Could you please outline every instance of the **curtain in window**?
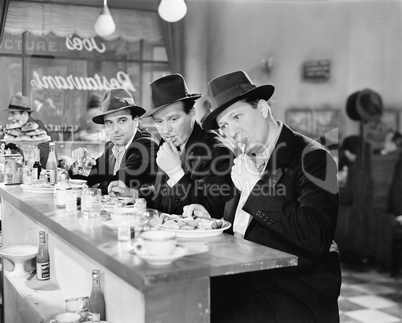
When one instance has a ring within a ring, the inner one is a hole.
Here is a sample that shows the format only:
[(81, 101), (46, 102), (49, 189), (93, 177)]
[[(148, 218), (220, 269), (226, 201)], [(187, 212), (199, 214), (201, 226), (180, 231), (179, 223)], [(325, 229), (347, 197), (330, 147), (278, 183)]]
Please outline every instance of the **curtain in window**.
[(183, 75), (183, 77), (185, 73), (184, 68), (184, 25), (183, 20), (175, 23), (171, 23), (164, 21), (161, 19), (163, 27), (162, 26), (163, 32), (165, 45), (169, 62), (169, 66), (172, 73), (178, 73)]
[[(95, 22), (102, 8), (100, 3), (99, 8), (91, 7), (60, 4), (12, 1), (9, 5), (5, 27), (5, 31), (12, 34), (20, 34), (27, 31), (39, 36), (47, 34), (51, 32), (60, 37), (65, 37), (69, 35), (76, 34), (82, 38), (88, 38), (95, 37), (96, 33), (94, 27)], [(146, 11), (115, 9), (111, 8), (110, 12), (116, 24), (116, 30), (112, 35), (103, 38), (110, 40), (116, 39), (119, 37), (127, 41), (136, 41), (143, 39), (151, 43), (161, 43), (163, 39), (162, 33), (158, 25), (158, 16), (156, 12)]]
[(0, 0), (0, 44), (1, 42), (4, 31), (7, 14), (9, 5), (9, 0)]

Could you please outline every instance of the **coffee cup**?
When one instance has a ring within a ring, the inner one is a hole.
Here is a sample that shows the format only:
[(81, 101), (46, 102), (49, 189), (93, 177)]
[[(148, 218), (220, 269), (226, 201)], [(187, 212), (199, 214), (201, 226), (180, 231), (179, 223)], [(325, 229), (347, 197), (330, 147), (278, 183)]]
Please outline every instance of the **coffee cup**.
[(80, 315), (81, 317), (80, 321), (86, 321), (88, 317), (89, 297), (79, 297), (75, 298), (65, 299), (66, 309), (66, 311), (72, 313), (76, 313)]
[(55, 319), (50, 320), (50, 322), (48, 323), (79, 323), (82, 315), (75, 313), (65, 312), (67, 313), (63, 313), (56, 315)]
[(153, 230), (144, 232), (140, 236), (141, 242), (142, 240), (142, 245), (146, 253), (152, 256), (167, 256), (173, 253), (176, 248), (177, 239), (176, 238), (176, 233), (172, 232), (160, 230)]

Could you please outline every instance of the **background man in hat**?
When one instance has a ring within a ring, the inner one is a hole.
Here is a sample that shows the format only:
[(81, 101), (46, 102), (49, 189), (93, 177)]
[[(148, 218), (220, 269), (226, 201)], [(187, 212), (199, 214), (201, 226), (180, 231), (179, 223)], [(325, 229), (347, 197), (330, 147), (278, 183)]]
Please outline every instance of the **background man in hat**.
[[(298, 266), (264, 271), (244, 275), (228, 276), (211, 280), (212, 299), (211, 314), (212, 321), (221, 322), (339, 322), (337, 299), (340, 293), (341, 277), (339, 254), (333, 241), (337, 218), (339, 199), (337, 187), (337, 165), (327, 151), (318, 143), (293, 131), (283, 123), (274, 119), (267, 101), (275, 91), (272, 85), (255, 86), (244, 71), (236, 71), (213, 79), (208, 85), (213, 98), (213, 110), (202, 123), (203, 129), (220, 129), (227, 139), (240, 146), (243, 152), (235, 160), (230, 174), (238, 192), (225, 208), (225, 219), (231, 222), (236, 236), (298, 256)], [(202, 209), (201, 205), (192, 208)]]
[[(124, 89), (120, 88), (110, 90), (105, 93), (102, 100), (102, 111), (92, 118), (93, 122), (104, 125), (106, 133), (110, 141), (106, 143), (105, 152), (93, 162), (94, 165), (87, 177), (80, 175), (73, 175), (73, 171), (74, 163), (70, 171), (70, 176), (87, 180), (89, 186), (99, 185), (102, 190), (102, 194), (107, 194), (107, 188), (110, 182), (116, 180), (120, 180), (127, 185), (139, 188), (146, 186), (152, 185), (155, 179), (154, 173), (156, 168), (155, 160), (158, 147), (158, 143), (148, 132), (138, 129), (139, 121), (139, 117), (146, 112), (142, 107), (136, 105), (133, 98), (129, 92)], [(71, 153), (75, 162), (79, 158), (86, 154), (84, 148), (79, 148)]]
[[(159, 169), (155, 184), (155, 193), (152, 199), (148, 198), (148, 203), (158, 210), (172, 214), (182, 214), (184, 206), (194, 203), (203, 204), (213, 217), (222, 217), (225, 202), (231, 191), (230, 167), (233, 156), (230, 150), (221, 143), (216, 133), (203, 130), (195, 119), (195, 101), (200, 98), (202, 94), (189, 94), (184, 78), (180, 75), (174, 74), (159, 78), (150, 84), (151, 88), (153, 108), (143, 115), (145, 117), (152, 116), (156, 127), (162, 139), (156, 159)], [(108, 190), (117, 191), (117, 183), (112, 183)], [(128, 194), (121, 190), (119, 194)]]
[[(31, 113), (33, 112), (30, 99), (28, 97), (18, 94), (12, 96), (10, 100), (9, 106), (4, 110), (8, 112), (8, 126), (15, 125), (17, 130), (30, 123), (35, 123), (38, 125), (38, 129), (42, 129), (51, 139), (50, 133), (41, 120), (31, 118)], [(40, 151), (40, 162), (43, 167), (46, 167), (49, 151), (49, 141), (43, 142), (37, 145)], [(11, 143), (6, 146), (6, 148), (17, 149), (13, 143)]]

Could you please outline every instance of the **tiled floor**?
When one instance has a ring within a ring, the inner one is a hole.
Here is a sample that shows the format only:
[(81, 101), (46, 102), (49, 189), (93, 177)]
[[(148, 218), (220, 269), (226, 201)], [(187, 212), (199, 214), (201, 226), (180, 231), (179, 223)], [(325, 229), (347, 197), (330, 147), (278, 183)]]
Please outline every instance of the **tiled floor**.
[(388, 273), (381, 273), (373, 269), (358, 270), (343, 264), (343, 281), (341, 289), (341, 295), (339, 299), (340, 319), (340, 323), (402, 323), (402, 278), (396, 279), (390, 278)]

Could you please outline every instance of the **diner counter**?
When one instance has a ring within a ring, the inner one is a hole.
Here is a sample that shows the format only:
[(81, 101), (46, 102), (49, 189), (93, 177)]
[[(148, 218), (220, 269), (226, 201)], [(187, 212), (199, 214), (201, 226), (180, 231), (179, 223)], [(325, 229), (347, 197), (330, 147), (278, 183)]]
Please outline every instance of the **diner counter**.
[[(51, 259), (51, 278), (66, 297), (89, 296), (91, 287), (91, 269), (100, 268), (103, 273), (103, 287), (105, 296), (108, 321), (113, 323), (140, 322), (209, 322), (209, 277), (218, 276), (297, 265), (297, 257), (289, 254), (225, 234), (210, 238), (187, 240), (179, 239), (179, 243), (189, 247), (192, 253), (166, 266), (151, 266), (130, 252), (130, 243), (117, 242), (117, 233), (102, 224), (108, 213), (102, 214), (100, 218), (87, 218), (82, 216), (80, 211), (75, 214), (67, 214), (65, 210), (56, 208), (53, 194), (26, 193), (19, 185), (1, 185), (2, 211), (3, 245), (18, 244), (29, 244), (38, 245), (38, 232), (43, 229), (49, 233), (49, 251)], [(54, 310), (36, 314), (41, 320), (46, 322), (63, 309), (64, 304), (59, 304)], [(18, 283), (12, 284), (12, 279), (4, 285), (11, 286), (18, 291)], [(7, 308), (8, 295), (4, 295), (5, 303), (3, 308)], [(29, 306), (35, 311), (36, 306)]]

